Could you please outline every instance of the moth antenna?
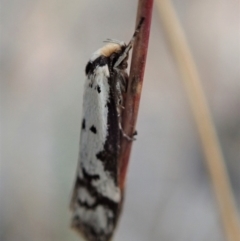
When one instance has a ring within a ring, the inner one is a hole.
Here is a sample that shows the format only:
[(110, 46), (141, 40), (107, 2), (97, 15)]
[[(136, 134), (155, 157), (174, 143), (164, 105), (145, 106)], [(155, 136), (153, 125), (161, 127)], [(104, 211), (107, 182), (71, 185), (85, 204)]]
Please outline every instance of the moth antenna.
[(139, 22), (137, 27), (129, 43), (130, 44), (128, 44), (126, 49), (130, 48), (128, 51), (131, 49), (137, 36), (144, 21), (144, 17), (142, 17)]
[(109, 43), (115, 43), (121, 45), (119, 46), (125, 45), (124, 42), (120, 41), (116, 39), (109, 39), (109, 38), (105, 40), (102, 42)]
[(127, 57), (128, 53), (131, 49), (137, 36), (144, 21), (144, 17), (143, 16), (140, 20), (140, 21), (130, 41), (126, 47), (123, 53), (119, 58), (114, 65), (114, 67), (116, 67)]

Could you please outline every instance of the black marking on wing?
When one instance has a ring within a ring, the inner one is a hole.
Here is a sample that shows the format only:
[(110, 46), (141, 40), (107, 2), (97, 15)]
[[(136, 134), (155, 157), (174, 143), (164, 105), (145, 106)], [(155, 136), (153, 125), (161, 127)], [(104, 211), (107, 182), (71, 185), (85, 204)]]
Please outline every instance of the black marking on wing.
[(97, 85), (97, 90), (99, 94), (101, 93), (101, 89), (99, 85)]
[[(118, 122), (117, 106), (115, 102), (115, 100), (112, 89), (110, 84), (110, 94), (109, 99), (107, 103), (108, 113), (108, 118), (107, 122), (108, 128), (108, 133), (105, 144), (104, 145), (103, 151), (98, 152), (96, 155), (97, 159), (99, 159), (103, 164), (106, 171), (110, 173), (116, 185), (118, 184), (118, 166), (117, 161), (119, 149), (120, 134)], [(111, 80), (109, 80), (109, 85), (111, 82)]]
[(97, 133), (97, 130), (95, 126), (93, 124), (90, 128), (90, 131), (95, 134)]
[(75, 229), (80, 230), (82, 235), (87, 239), (85, 240), (94, 241), (109, 241), (111, 238), (113, 234), (114, 228), (116, 224), (116, 221), (114, 221), (115, 217), (108, 217), (107, 220), (107, 226), (106, 230), (103, 231), (95, 230), (95, 228), (87, 223), (85, 223), (80, 220), (79, 221), (79, 216), (76, 214), (75, 214), (72, 221), (72, 225)]
[(92, 175), (88, 174), (83, 168), (83, 178), (77, 177), (76, 184), (76, 189), (78, 189), (80, 187), (85, 187), (87, 189), (91, 196), (95, 197), (99, 196), (99, 194), (94, 186), (92, 186), (92, 181), (94, 180), (98, 180), (99, 178), (99, 176), (97, 175)]
[(85, 120), (85, 118), (83, 118), (82, 123), (82, 130), (85, 130), (86, 125)]
[(95, 67), (107, 65), (109, 61), (109, 58), (106, 57), (102, 55), (100, 56), (92, 62), (90, 60), (87, 64), (85, 70), (86, 75), (93, 74), (95, 69), (97, 68)]
[[(80, 206), (83, 206), (87, 208), (88, 209), (93, 209), (97, 207), (99, 205), (103, 206), (110, 210), (112, 210), (113, 214), (117, 213), (118, 207), (119, 204), (113, 201), (108, 198), (103, 196), (96, 191), (94, 187), (90, 187), (92, 188), (88, 189), (89, 194), (96, 199), (96, 200), (97, 201), (92, 204), (87, 203), (80, 200), (79, 199), (77, 200)], [(81, 186), (85, 186), (82, 184), (84, 183), (80, 181), (83, 179), (79, 179), (79, 181), (81, 184)]]
[(99, 180), (100, 178), (100, 176), (96, 174), (93, 175), (86, 172), (86, 171), (83, 167), (82, 170), (83, 174), (85, 181), (86, 179), (88, 183), (91, 183), (92, 180)]
[[(77, 191), (80, 186), (86, 188), (90, 195), (95, 198), (96, 201), (91, 205), (88, 203), (80, 201), (76, 192), (75, 195), (75, 199), (78, 205), (83, 208), (87, 211), (95, 211), (97, 207), (101, 206), (105, 209), (111, 211), (113, 215), (111, 216), (106, 213), (107, 223), (107, 228), (105, 232), (96, 230), (94, 226), (79, 219), (79, 217), (76, 212), (73, 218), (72, 223), (73, 226), (81, 231), (86, 238), (91, 241), (108, 241), (112, 235), (115, 226), (117, 222), (118, 217), (121, 210), (122, 203), (116, 203), (108, 198), (101, 195), (91, 183), (93, 179), (95, 181), (97, 175), (91, 175), (87, 173), (84, 169), (82, 169), (83, 173), (83, 178), (77, 177), (75, 187)], [(113, 230), (109, 229), (112, 226)]]
[(98, 197), (96, 202), (92, 204), (91, 205), (78, 199), (78, 202), (80, 206), (83, 206), (87, 208), (85, 209), (93, 209), (100, 205), (106, 207), (111, 210), (114, 212), (112, 213), (116, 213), (118, 205), (118, 203), (116, 203), (111, 200), (107, 198), (102, 196), (103, 197)]
[(87, 211), (96, 211), (96, 207), (102, 206), (105, 210), (109, 210), (114, 214), (111, 216), (106, 213), (107, 223), (107, 229), (103, 231), (96, 230), (93, 225), (90, 224), (92, 223), (87, 223), (80, 220), (78, 215), (77, 214), (73, 217), (72, 224), (75, 228), (79, 229), (87, 239), (87, 240), (94, 241), (108, 241), (112, 235), (113, 233), (114, 228), (117, 222), (118, 216), (121, 210), (121, 203), (116, 203), (109, 199), (105, 197), (104, 197), (99, 193), (96, 190), (87, 179), (88, 179), (85, 175), (86, 175), (86, 171), (85, 173), (83, 179), (79, 178), (77, 180), (76, 185), (78, 186), (85, 187), (91, 196), (95, 198), (97, 200), (91, 206), (88, 202), (83, 202), (76, 197), (77, 199), (77, 203), (79, 206)]

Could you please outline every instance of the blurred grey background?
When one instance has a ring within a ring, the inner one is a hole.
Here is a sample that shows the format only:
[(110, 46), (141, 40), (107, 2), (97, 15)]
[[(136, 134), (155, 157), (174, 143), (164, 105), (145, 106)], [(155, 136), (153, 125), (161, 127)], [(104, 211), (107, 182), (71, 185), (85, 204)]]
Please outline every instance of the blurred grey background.
[[(81, 0), (28, 0), (14, 1), (1, 0), (1, 126), (0, 241), (76, 241), (81, 239), (69, 227), (70, 214), (68, 207), (77, 164), (85, 64), (93, 52), (103, 45), (102, 41), (111, 37), (128, 42), (134, 30), (137, 5), (137, 0), (128, 1), (98, 0), (93, 1)], [(154, 8), (144, 84), (137, 126), (139, 135), (133, 147), (127, 180), (127, 186), (124, 210), (114, 240), (119, 241), (225, 241), (214, 196), (206, 168), (200, 141), (181, 79), (158, 14)], [(184, 29), (198, 67), (220, 139), (238, 206), (240, 205), (240, 52), (240, 8), (238, 0), (175, 0), (173, 1)]]

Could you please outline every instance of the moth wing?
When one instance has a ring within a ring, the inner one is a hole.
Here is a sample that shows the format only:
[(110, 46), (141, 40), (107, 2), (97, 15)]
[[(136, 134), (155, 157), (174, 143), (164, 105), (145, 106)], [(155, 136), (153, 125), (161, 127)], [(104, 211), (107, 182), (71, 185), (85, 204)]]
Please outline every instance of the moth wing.
[(105, 241), (112, 235), (116, 222), (116, 218), (120, 209), (121, 197), (120, 191), (118, 187), (118, 170), (117, 161), (119, 141), (119, 133), (117, 109), (110, 83), (111, 82), (108, 65), (96, 67), (94, 74), (87, 76), (85, 83), (84, 97), (83, 102), (83, 114), (82, 127), (80, 139), (80, 143), (79, 162), (77, 172), (77, 176), (71, 203), (71, 209), (73, 212), (72, 226), (91, 240), (93, 241), (98, 240)]

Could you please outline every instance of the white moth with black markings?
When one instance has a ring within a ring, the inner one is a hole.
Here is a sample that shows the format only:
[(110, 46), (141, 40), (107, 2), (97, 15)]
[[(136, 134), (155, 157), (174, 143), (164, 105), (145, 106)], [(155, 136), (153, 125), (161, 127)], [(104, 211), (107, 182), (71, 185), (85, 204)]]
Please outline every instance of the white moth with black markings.
[(72, 220), (72, 227), (85, 237), (89, 241), (109, 241), (113, 234), (119, 215), (123, 198), (123, 194), (119, 187), (119, 166), (117, 162), (119, 152), (121, 135), (129, 139), (124, 133), (121, 126), (121, 116), (124, 108), (123, 93), (127, 91), (128, 75), (126, 71), (129, 51), (132, 47), (135, 38), (143, 22), (142, 18), (129, 44), (115, 40), (107, 39), (107, 44), (95, 52), (93, 54), (86, 66), (86, 78), (84, 90), (83, 107), (83, 116), (81, 130), (79, 160), (77, 171), (77, 175), (71, 202)]

